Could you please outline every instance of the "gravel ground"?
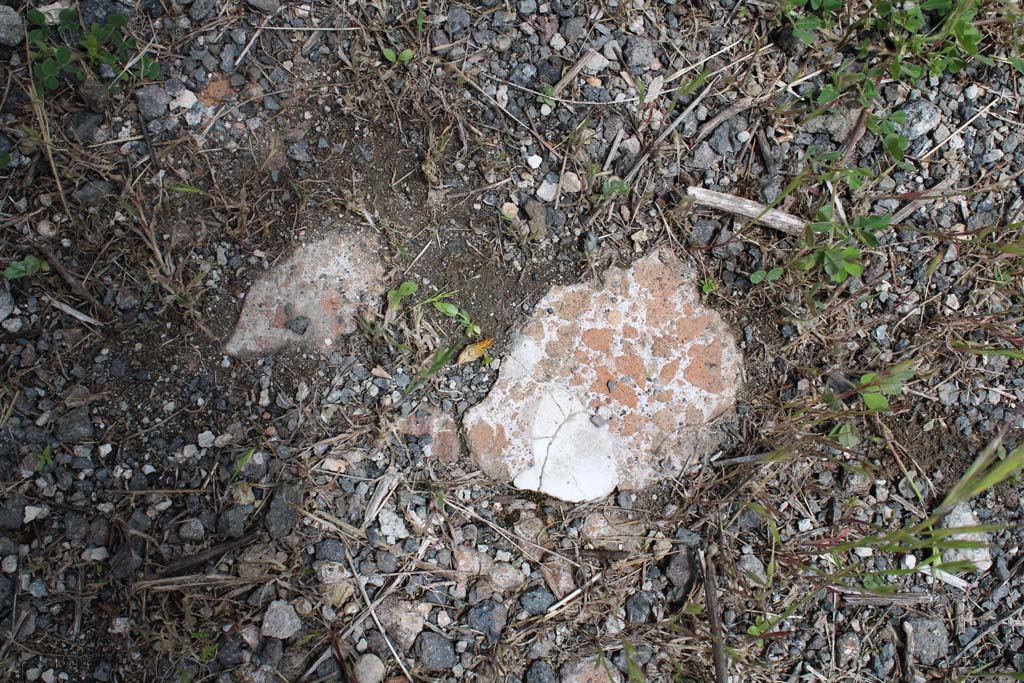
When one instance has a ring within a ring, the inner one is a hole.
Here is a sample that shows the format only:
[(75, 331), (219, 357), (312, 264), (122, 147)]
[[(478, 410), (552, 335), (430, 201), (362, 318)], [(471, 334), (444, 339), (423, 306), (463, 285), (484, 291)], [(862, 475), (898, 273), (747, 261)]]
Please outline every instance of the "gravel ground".
[[(0, 280), (0, 481), (0, 681), (305, 681), (492, 680), (537, 682), (716, 680), (715, 645), (724, 641), (731, 680), (909, 681), (1024, 670), (1023, 483), (1015, 476), (954, 506), (946, 497), (988, 443), (1012, 463), (1022, 419), (1020, 225), (1024, 212), (1019, 83), (994, 32), (986, 33), (985, 54), (997, 60), (908, 82), (879, 78), (877, 108), (906, 113), (894, 130), (907, 141), (904, 164), (885, 153), (886, 132), (865, 130), (853, 97), (819, 107), (815, 99), (848, 54), (801, 44), (771, 3), (396, 2), (310, 5), (269, 0), (120, 3), (80, 0), (76, 10), (86, 26), (119, 13), (160, 64), (160, 77), (130, 78), (111, 94), (117, 71), (104, 64), (34, 100), (26, 63), (24, 7), (0, 5), (0, 60), (10, 68), (0, 107), (3, 263), (46, 260), (47, 270)], [(695, 472), (597, 502), (572, 504), (496, 483), (478, 471), (458, 432), (462, 415), (489, 393), (512, 334), (551, 285), (582, 280), (666, 245), (700, 272), (704, 302), (727, 318), (745, 355), (746, 379), (718, 450)], [(373, 230), (385, 246), (386, 285), (418, 281), (421, 296), (447, 290), (495, 342), (492, 361), (429, 370), (433, 354), (459, 337), (458, 325), (438, 314), (363, 312), (361, 328), (327, 353), (300, 346), (242, 362), (224, 352), (248, 287), (292, 247), (348, 225)], [(896, 214), (864, 254), (864, 269), (840, 284), (795, 262), (804, 239), (686, 202), (689, 185), (737, 195), (813, 220), (824, 196), (841, 219)], [(881, 411), (865, 410), (862, 375), (909, 367)], [(821, 179), (831, 154), (872, 171), (872, 180), (856, 192), (837, 174)], [(972, 528), (977, 547), (947, 547), (925, 525)], [(654, 140), (679, 117), (677, 129), (650, 158)], [(925, 570), (933, 554), (955, 565)]]

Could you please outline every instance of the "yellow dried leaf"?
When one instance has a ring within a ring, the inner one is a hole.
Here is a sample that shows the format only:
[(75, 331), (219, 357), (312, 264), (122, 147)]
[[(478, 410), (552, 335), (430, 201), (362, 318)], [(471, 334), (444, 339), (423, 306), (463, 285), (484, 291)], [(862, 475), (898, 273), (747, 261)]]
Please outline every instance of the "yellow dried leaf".
[(481, 341), (471, 344), (464, 348), (457, 359), (456, 365), (459, 365), (472, 362), (481, 358), (484, 354), (493, 344), (493, 338), (486, 338)]

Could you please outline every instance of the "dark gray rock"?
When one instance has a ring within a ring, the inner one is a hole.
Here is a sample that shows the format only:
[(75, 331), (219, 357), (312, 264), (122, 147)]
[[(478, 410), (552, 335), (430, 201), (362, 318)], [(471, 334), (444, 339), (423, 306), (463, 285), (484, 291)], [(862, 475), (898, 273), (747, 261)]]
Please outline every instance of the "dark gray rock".
[(340, 541), (332, 539), (328, 539), (317, 542), (315, 556), (317, 560), (323, 560), (335, 562), (345, 562), (346, 555), (344, 544)]
[(113, 664), (111, 660), (102, 660), (96, 667), (93, 672), (93, 679), (102, 683), (105, 683), (110, 680), (113, 668)]
[(308, 143), (304, 142), (298, 142), (288, 146), (287, 155), (292, 160), (303, 163), (313, 160), (309, 153)]
[(9, 608), (12, 601), (11, 597), (13, 593), (13, 585), (10, 579), (4, 576), (0, 576), (0, 612), (4, 612)]
[(93, 112), (82, 111), (73, 113), (69, 118), (67, 131), (69, 137), (81, 143), (88, 143), (92, 142), (96, 131), (102, 123), (104, 119), (103, 115)]
[(416, 639), (414, 647), (416, 656), (421, 668), (428, 672), (438, 672), (448, 670), (455, 666), (458, 660), (453, 643), (442, 636), (432, 632), (426, 631), (421, 633)]
[(188, 12), (189, 18), (193, 21), (201, 21), (207, 18), (213, 11), (216, 5), (215, 0), (194, 0)]
[(7, 47), (15, 47), (19, 45), (25, 37), (26, 34), (24, 22), (18, 12), (14, 9), (5, 5), (0, 5), (0, 45)]
[(90, 27), (94, 24), (100, 26), (104, 25), (111, 16), (119, 14), (128, 17), (131, 13), (131, 9), (112, 0), (80, 0), (78, 4), (83, 27)]
[(449, 9), (445, 26), (450, 35), (454, 36), (466, 30), (470, 26), (471, 19), (467, 11), (462, 6), (456, 5)]
[(253, 507), (250, 505), (236, 505), (220, 513), (217, 523), (217, 530), (219, 534), (228, 538), (239, 538), (244, 535), (246, 517), (251, 513)]
[(544, 613), (555, 601), (554, 595), (543, 586), (537, 586), (526, 591), (520, 598), (520, 604), (524, 610), (533, 615), (539, 615)]
[(73, 444), (88, 440), (93, 436), (93, 426), (88, 406), (83, 406), (69, 411), (59, 418), (56, 424), (55, 435), (57, 439), (63, 443)]
[(569, 44), (584, 37), (586, 33), (586, 25), (587, 21), (585, 17), (572, 17), (562, 21), (560, 25), (560, 32), (563, 37)]
[(291, 331), (298, 335), (304, 335), (308, 328), (310, 321), (308, 317), (302, 316), (290, 319), (286, 323), (286, 327)]
[(192, 518), (182, 523), (178, 530), (179, 537), (183, 540), (193, 542), (202, 541), (205, 536), (205, 528), (202, 522), (196, 518)]
[(262, 636), (282, 639), (290, 638), (302, 629), (302, 622), (294, 607), (283, 600), (274, 600), (269, 606), (264, 615), (261, 630)]
[(108, 181), (100, 180), (90, 180), (72, 194), (73, 199), (80, 204), (87, 206), (91, 206), (99, 204), (104, 198), (114, 195), (114, 185)]
[(696, 568), (692, 552), (687, 548), (682, 548), (673, 555), (666, 568), (666, 575), (673, 585), (680, 589), (684, 593), (688, 593), (693, 584), (696, 572)]
[(655, 56), (655, 50), (654, 45), (649, 39), (638, 36), (630, 38), (625, 51), (625, 57), (627, 65), (631, 70), (642, 71), (648, 69), (653, 61)]
[(161, 85), (152, 85), (138, 89), (135, 94), (136, 101), (139, 111), (145, 121), (150, 121), (156, 119), (164, 115), (168, 110), (168, 106), (170, 102), (170, 97)]
[(491, 644), (498, 642), (507, 622), (507, 610), (503, 605), (492, 599), (486, 599), (470, 609), (467, 618), (468, 625), (473, 629), (483, 633)]
[(297, 508), (301, 503), (303, 490), (298, 484), (285, 484), (275, 494), (269, 506), (265, 519), (265, 525), (272, 538), (279, 539), (290, 533), (298, 520), (298, 512)]
[(557, 683), (556, 675), (551, 665), (539, 659), (532, 662), (526, 672), (525, 677), (525, 683)]
[(15, 307), (15, 303), (10, 291), (9, 284), (5, 278), (0, 284), (0, 322), (6, 320), (13, 312)]
[(928, 617), (909, 618), (903, 623), (913, 631), (911, 655), (912, 653), (915, 661), (925, 666), (933, 666), (948, 656), (949, 647), (949, 637), (945, 625), (942, 620)]
[(643, 623), (647, 621), (650, 616), (652, 607), (651, 598), (647, 592), (640, 591), (630, 596), (625, 602), (626, 620), (631, 623)]
[(79, 95), (92, 112), (100, 112), (105, 111), (111, 100), (109, 89), (105, 84), (98, 80), (90, 78), (84, 81), (79, 85), (77, 90)]
[(279, 0), (246, 0), (246, 4), (255, 9), (270, 14), (277, 12), (280, 6)]
[(15, 491), (6, 496), (0, 506), (0, 528), (12, 531), (16, 529), (22, 528), (22, 520), (25, 519), (25, 506), (29, 505), (29, 500), (25, 496)]

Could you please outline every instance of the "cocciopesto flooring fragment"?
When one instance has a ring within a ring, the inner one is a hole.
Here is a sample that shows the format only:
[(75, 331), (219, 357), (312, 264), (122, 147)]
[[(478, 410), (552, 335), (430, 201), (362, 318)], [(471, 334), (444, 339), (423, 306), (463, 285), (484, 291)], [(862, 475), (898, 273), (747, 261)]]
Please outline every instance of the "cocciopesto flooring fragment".
[(612, 267), (602, 275), (603, 284), (579, 284), (553, 288), (536, 306), (531, 320), (516, 338), (488, 397), (468, 412), (464, 423), (468, 446), (483, 471), (494, 478), (569, 501), (596, 500), (618, 488), (637, 489), (681, 472), (717, 443), (715, 428), (709, 424), (732, 407), (742, 374), (742, 359), (732, 335), (721, 317), (700, 302), (694, 277), (675, 255), (663, 248), (640, 260), (627, 270)]
[(225, 349), (228, 354), (242, 358), (270, 354), (296, 342), (309, 344), (326, 355), (330, 353), (338, 337), (356, 331), (355, 316), (360, 306), (377, 304), (384, 291), (384, 272), (379, 241), (376, 236), (365, 232), (335, 232), (320, 240), (300, 245), (289, 255), (257, 279), (248, 292), (238, 323)]

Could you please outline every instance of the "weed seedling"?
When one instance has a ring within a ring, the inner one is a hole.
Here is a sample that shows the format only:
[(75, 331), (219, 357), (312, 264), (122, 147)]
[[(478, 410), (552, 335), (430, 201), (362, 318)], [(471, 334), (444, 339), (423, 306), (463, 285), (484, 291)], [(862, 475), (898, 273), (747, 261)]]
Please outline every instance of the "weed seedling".
[(20, 260), (11, 262), (3, 271), (5, 278), (9, 281), (41, 273), (47, 273), (51, 270), (49, 263), (32, 255), (29, 255)]
[(756, 271), (750, 275), (750, 280), (752, 284), (758, 284), (762, 282), (772, 283), (780, 278), (783, 273), (783, 269), (779, 266), (767, 271), (763, 270)]
[(61, 11), (56, 26), (51, 26), (42, 12), (32, 9), (25, 14), (32, 28), (28, 32), (29, 55), (34, 68), (37, 95), (58, 88), (62, 75), (82, 80), (105, 65), (117, 71), (116, 80), (122, 81), (132, 77), (139, 79), (157, 79), (160, 74), (160, 65), (147, 54), (136, 55), (136, 41), (126, 32), (127, 20), (123, 15), (111, 15), (102, 26), (94, 24), (86, 30), (80, 25), (75, 11), (67, 9)]
[(415, 53), (412, 49), (408, 48), (404, 49), (397, 53), (392, 48), (384, 48), (382, 52), (385, 59), (392, 64), (405, 63), (410, 61), (414, 57)]
[(389, 290), (387, 294), (388, 306), (390, 310), (395, 311), (399, 309), (403, 299), (412, 295), (418, 291), (418, 283), (411, 281), (403, 281), (398, 288)]

